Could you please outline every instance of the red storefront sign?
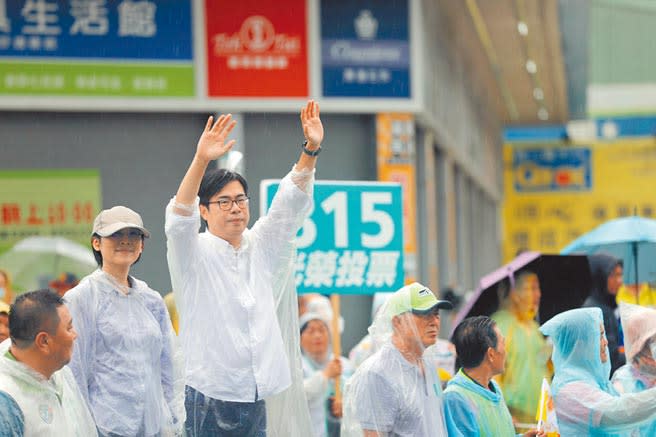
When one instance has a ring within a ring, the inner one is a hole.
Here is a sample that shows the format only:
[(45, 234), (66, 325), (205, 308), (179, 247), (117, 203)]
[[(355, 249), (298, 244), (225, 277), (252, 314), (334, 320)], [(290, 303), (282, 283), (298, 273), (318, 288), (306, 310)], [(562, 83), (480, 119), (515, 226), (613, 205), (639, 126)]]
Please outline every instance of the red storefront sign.
[(264, 0), (241, 0), (237, 2), (222, 0), (205, 0), (206, 12), (208, 83), (208, 95), (214, 97), (308, 97), (308, 77), (306, 11), (305, 0), (289, 0), (282, 4), (278, 1)]

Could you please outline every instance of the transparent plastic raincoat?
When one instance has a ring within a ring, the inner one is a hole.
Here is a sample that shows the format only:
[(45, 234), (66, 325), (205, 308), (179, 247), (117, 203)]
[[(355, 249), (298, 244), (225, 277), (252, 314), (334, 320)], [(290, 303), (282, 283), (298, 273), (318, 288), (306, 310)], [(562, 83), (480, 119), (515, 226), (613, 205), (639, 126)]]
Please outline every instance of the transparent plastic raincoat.
[[(560, 313), (541, 326), (541, 331), (551, 338), (554, 346), (552, 357), (555, 368), (552, 390), (561, 436), (629, 436), (634, 428), (656, 418), (656, 388), (633, 394), (619, 395), (609, 381), (610, 361), (601, 362), (601, 328), (603, 324), (602, 311), (597, 308), (581, 308)], [(608, 357), (608, 347), (604, 353)]]
[[(303, 386), (297, 297), (294, 277), (296, 256), (295, 237), (312, 207), (314, 171), (298, 171), (295, 167), (281, 182), (268, 212), (244, 232), (239, 250), (207, 231), (200, 233), (199, 198), (191, 208), (178, 204), (173, 197), (166, 209), (167, 254), (176, 304), (180, 317), (180, 335), (185, 357), (185, 383), (209, 398), (235, 402), (252, 402), (263, 398), (266, 405), (266, 432), (271, 437), (306, 437), (311, 435), (311, 424)], [(202, 407), (193, 413), (198, 416), (203, 415)], [(186, 210), (186, 215), (178, 214), (175, 210)]]
[[(0, 344), (0, 391), (10, 395), (14, 402), (8, 399), (0, 403), (0, 417), (11, 414), (11, 420), (0, 420), (0, 436), (51, 437), (69, 436), (74, 437), (92, 437), (97, 435), (93, 419), (80, 392), (70, 369), (66, 366), (55, 372), (48, 381), (39, 373), (11, 357), (8, 353), (11, 343), (9, 339)], [(10, 411), (18, 407), (20, 411)]]
[[(359, 367), (365, 360), (375, 353), (376, 349), (373, 343), (373, 340), (370, 334), (366, 334), (352, 349), (349, 353), (349, 358), (355, 368)], [(374, 297), (372, 302), (371, 321), (372, 323), (375, 319), (376, 315), (378, 311), (387, 300), (394, 293), (388, 292), (379, 292), (374, 294)]]
[[(624, 332), (625, 350), (627, 364), (618, 369), (612, 377), (612, 383), (620, 394), (641, 392), (656, 386), (656, 334), (656, 310), (626, 303), (620, 303), (620, 310), (621, 320)], [(643, 425), (632, 435), (637, 436), (656, 436), (656, 419)]]
[(70, 365), (84, 398), (88, 404), (100, 433), (126, 436), (181, 435), (185, 419), (182, 359), (165, 305), (159, 293), (149, 288), (145, 282), (130, 277), (132, 285), (127, 295), (118, 290), (120, 287), (113, 278), (101, 270), (97, 270), (81, 280), (80, 284), (66, 294), (65, 300), (71, 314), (77, 336)]
[[(377, 432), (382, 435), (422, 437), (447, 435), (444, 418), (443, 395), (436, 365), (422, 356), (426, 346), (422, 340), (428, 332), (434, 342), (439, 332), (439, 327), (418, 324), (410, 310), (414, 305), (409, 294), (403, 291), (415, 286), (426, 288), (415, 283), (401, 289), (382, 306), (369, 330), (378, 350), (361, 365), (347, 382), (344, 393), (344, 414), (341, 431), (341, 437), (363, 436), (365, 430)], [(412, 354), (407, 354), (410, 343), (416, 348)], [(406, 340), (400, 341), (401, 336)]]
[[(324, 324), (329, 334), (328, 339), (328, 348), (323, 359), (317, 361), (302, 349), (302, 358), (304, 381), (304, 386), (313, 427), (313, 435), (317, 437), (323, 437), (328, 435), (328, 420), (330, 425), (339, 428), (340, 419), (330, 415), (329, 406), (329, 398), (335, 394), (335, 384), (333, 379), (327, 379), (323, 372), (327, 364), (335, 358), (330, 349), (330, 322), (321, 314), (309, 312), (303, 315), (299, 322), (301, 328), (312, 320), (317, 320)], [(342, 388), (353, 372), (353, 367), (348, 359), (340, 357), (342, 371), (340, 380)]]

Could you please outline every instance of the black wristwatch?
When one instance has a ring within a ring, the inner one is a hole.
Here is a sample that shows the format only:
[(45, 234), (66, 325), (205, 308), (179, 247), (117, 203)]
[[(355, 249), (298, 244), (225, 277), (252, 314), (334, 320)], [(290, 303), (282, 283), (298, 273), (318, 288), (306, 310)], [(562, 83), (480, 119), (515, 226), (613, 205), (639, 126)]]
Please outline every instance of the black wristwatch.
[(320, 146), (315, 150), (311, 150), (307, 149), (306, 145), (308, 144), (308, 140), (305, 140), (302, 144), (302, 152), (312, 157), (314, 157), (318, 156), (321, 151), (321, 147)]

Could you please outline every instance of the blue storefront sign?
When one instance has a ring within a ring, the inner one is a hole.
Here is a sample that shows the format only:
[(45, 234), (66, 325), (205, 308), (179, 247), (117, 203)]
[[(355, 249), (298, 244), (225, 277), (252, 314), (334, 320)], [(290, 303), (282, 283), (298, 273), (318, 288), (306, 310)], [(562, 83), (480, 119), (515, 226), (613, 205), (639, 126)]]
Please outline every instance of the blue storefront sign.
[(410, 71), (409, 16), (408, 0), (321, 0), (321, 41), (322, 83), (323, 95), (330, 97), (367, 97), (390, 98), (411, 98)]
[(70, 0), (0, 0), (0, 57), (21, 57), (123, 59), (192, 60), (191, 0), (96, 0), (92, 1)]
[(192, 31), (191, 0), (0, 0), (0, 96), (121, 97), (187, 97), (195, 95)]
[[(402, 203), (401, 185), (396, 183), (319, 181), (314, 184), (314, 209), (297, 236), (296, 283), (299, 292), (317, 292), (327, 294), (371, 294), (381, 291), (394, 291), (404, 285), (403, 258)], [(278, 181), (266, 180), (261, 183), (261, 204), (262, 213), (267, 210), (278, 187)]]
[(513, 152), (513, 164), (514, 184), (516, 192), (567, 191), (574, 191), (589, 190), (592, 185), (591, 152), (589, 147), (581, 147), (561, 148), (548, 147), (542, 148), (519, 149)]

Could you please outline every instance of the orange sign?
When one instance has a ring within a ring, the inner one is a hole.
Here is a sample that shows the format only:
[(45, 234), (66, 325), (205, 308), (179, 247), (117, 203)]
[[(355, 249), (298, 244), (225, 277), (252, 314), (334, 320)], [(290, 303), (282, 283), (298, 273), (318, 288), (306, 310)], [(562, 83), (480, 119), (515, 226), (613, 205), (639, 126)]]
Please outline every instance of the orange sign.
[(417, 261), (416, 193), (415, 149), (414, 124), (414, 118), (413, 114), (397, 113), (382, 113), (377, 115), (376, 129), (377, 133), (377, 158), (378, 180), (383, 181), (401, 183), (403, 195), (404, 268), (406, 284), (416, 281), (418, 276)]

